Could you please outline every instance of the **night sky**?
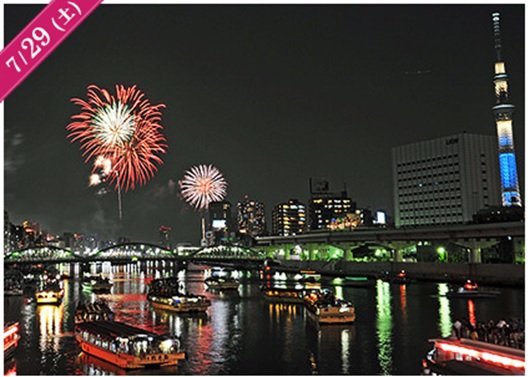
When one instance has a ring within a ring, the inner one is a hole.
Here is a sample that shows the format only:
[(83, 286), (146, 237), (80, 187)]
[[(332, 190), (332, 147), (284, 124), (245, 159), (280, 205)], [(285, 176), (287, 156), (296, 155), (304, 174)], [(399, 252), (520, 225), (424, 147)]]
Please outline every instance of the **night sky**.
[[(105, 238), (124, 236), (134, 241), (157, 241), (159, 225), (172, 226), (171, 242), (199, 242), (201, 216), (178, 197), (177, 182), (193, 164), (215, 164), (228, 182), (228, 200), (234, 205), (246, 195), (265, 203), (268, 227), (273, 206), (293, 197), (307, 203), (310, 177), (328, 177), (332, 191), (341, 191), (345, 183), (349, 194), (359, 207), (386, 211), (393, 216), (391, 148), (395, 146), (462, 133), (496, 134), (491, 108), (494, 103), (493, 82), (494, 47), (491, 13), (500, 10), (503, 53), (510, 80), (510, 100), (516, 107), (514, 134), (520, 185), (524, 192), (524, 5), (316, 5), (100, 5), (4, 102), (4, 204), (12, 222), (34, 221), (53, 234), (68, 232), (96, 233)], [(116, 191), (99, 197), (87, 181), (92, 167), (84, 162), (78, 143), (69, 143), (65, 127), (80, 109), (69, 100), (74, 97), (86, 98), (86, 87), (91, 84), (114, 91), (115, 84), (137, 85), (154, 104), (164, 103), (162, 123), (169, 148), (156, 175), (146, 185), (123, 194), (123, 221), (119, 223)], [(12, 40), (45, 5), (4, 5), (5, 44)]]

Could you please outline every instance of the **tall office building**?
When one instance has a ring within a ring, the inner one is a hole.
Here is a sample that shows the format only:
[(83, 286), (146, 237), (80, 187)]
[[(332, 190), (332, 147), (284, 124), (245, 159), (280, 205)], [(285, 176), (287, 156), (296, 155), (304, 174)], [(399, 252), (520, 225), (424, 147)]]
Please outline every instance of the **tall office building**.
[(237, 214), (238, 228), (240, 233), (253, 237), (260, 236), (265, 234), (266, 228), (264, 204), (258, 201), (249, 199), (246, 195), (244, 200), (237, 203)]
[(504, 206), (522, 206), (519, 188), (512, 128), (512, 122), (515, 106), (509, 103), (508, 96), (508, 77), (505, 65), (501, 53), (502, 52), (500, 26), (500, 13), (493, 13), (494, 43), (496, 53), (494, 83), (496, 102), (492, 109), (497, 128), (499, 161), (500, 169), (502, 204)]
[(309, 221), (309, 230), (329, 229), (333, 222), (346, 218), (348, 214), (355, 213), (356, 207), (355, 203), (348, 197), (346, 192), (342, 192), (341, 194), (330, 194), (328, 195), (322, 194), (312, 197), (309, 201), (308, 215)]
[(231, 203), (227, 201), (219, 201), (217, 202), (211, 202), (208, 207), (209, 217), (209, 228), (213, 235), (215, 244), (221, 241), (227, 241), (230, 236), (230, 234), (233, 230)]
[(440, 138), (392, 148), (393, 166), (393, 184), (395, 219), (396, 227), (419, 226), (446, 224), (460, 224), (472, 221), (473, 215), (479, 210), (487, 207), (500, 205), (500, 190), (496, 140), (494, 136), (462, 133), (458, 135)]
[(275, 206), (272, 212), (272, 231), (274, 235), (286, 236), (300, 234), (306, 232), (306, 212), (305, 205), (294, 199), (290, 199), (288, 202), (279, 204)]

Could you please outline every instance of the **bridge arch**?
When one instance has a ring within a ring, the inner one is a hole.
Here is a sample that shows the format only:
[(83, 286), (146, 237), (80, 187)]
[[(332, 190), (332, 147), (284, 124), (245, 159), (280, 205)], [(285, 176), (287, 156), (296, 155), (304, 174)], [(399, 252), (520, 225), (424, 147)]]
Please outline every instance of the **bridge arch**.
[(87, 259), (67, 249), (55, 246), (51, 246), (43, 246), (29, 247), (9, 253), (4, 258), (4, 263), (31, 263), (54, 262), (81, 262)]
[(235, 245), (216, 245), (214, 246), (209, 246), (201, 248), (194, 253), (190, 254), (190, 258), (197, 260), (240, 259), (253, 260), (266, 260), (266, 254), (260, 251)]
[(171, 259), (176, 258), (176, 255), (169, 249), (162, 247), (159, 245), (142, 242), (128, 242), (109, 246), (98, 251), (89, 258), (91, 260), (103, 260), (107, 261), (118, 260), (143, 260), (166, 259)]

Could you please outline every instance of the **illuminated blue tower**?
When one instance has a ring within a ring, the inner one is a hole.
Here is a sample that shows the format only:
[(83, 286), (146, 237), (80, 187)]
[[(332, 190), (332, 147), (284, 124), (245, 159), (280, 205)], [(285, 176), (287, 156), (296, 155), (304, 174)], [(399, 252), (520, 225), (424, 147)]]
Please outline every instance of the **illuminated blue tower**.
[(522, 206), (519, 189), (518, 178), (514, 148), (512, 125), (512, 119), (515, 108), (516, 107), (508, 102), (508, 77), (501, 54), (500, 13), (492, 13), (494, 32), (495, 50), (496, 54), (494, 83), (496, 102), (492, 109), (497, 128), (499, 155), (502, 200), (503, 206)]

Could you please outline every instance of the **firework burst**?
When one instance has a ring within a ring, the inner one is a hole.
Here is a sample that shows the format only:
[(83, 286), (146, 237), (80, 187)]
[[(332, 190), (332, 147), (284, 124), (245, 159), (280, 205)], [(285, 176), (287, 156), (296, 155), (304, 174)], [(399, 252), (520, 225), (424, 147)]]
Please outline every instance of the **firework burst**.
[[(72, 102), (81, 107), (80, 113), (72, 116), (73, 122), (66, 127), (69, 132), (68, 137), (72, 142), (80, 142), (86, 163), (95, 158), (94, 167), (92, 173), (103, 170), (107, 181), (118, 190), (125, 190), (134, 189), (136, 185), (143, 185), (152, 177), (163, 162), (160, 156), (166, 152), (167, 147), (166, 140), (162, 132), (163, 127), (159, 123), (161, 119), (160, 109), (165, 107), (165, 104), (152, 105), (142, 92), (134, 86), (128, 88), (116, 84), (116, 95), (112, 95), (108, 91), (91, 84), (87, 89), (87, 100), (72, 98)], [(106, 161), (106, 165), (102, 166), (99, 161)]]
[(182, 195), (186, 201), (193, 207), (200, 210), (206, 210), (211, 202), (216, 201), (220, 201), (224, 199), (226, 195), (227, 184), (224, 178), (218, 169), (212, 165), (201, 165), (193, 167), (185, 173), (184, 178), (179, 183)]

